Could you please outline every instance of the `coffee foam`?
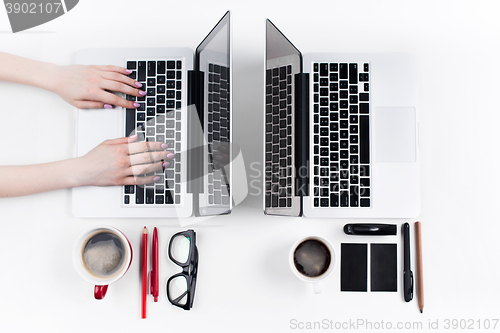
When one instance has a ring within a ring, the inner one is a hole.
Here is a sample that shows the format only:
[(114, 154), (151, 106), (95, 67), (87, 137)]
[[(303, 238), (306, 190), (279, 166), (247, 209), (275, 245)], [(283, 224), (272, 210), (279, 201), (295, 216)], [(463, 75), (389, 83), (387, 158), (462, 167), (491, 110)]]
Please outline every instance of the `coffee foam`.
[(87, 271), (92, 275), (96, 277), (106, 279), (113, 278), (122, 271), (124, 265), (126, 264), (125, 259), (126, 254), (123, 242), (119, 236), (112, 232), (106, 230), (104, 231), (99, 231), (89, 236), (83, 243), (81, 254), (82, 260)]
[(332, 262), (332, 255), (327, 245), (318, 239), (304, 239), (294, 250), (293, 258), (294, 264), (299, 273), (307, 277), (316, 278), (321, 276), (327, 272)]

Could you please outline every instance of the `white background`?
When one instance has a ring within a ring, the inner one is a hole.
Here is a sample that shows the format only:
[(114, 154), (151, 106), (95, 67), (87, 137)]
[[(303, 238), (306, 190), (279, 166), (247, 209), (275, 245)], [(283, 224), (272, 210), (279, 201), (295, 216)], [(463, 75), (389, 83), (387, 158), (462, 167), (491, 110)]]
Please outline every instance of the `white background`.
[[(419, 87), (422, 206), (418, 220), (422, 221), (425, 281), (425, 307), (423, 315), (419, 312), (416, 298), (410, 303), (404, 303), (400, 283), (397, 293), (341, 293), (339, 264), (325, 282), (322, 295), (314, 295), (311, 286), (301, 282), (290, 272), (287, 259), (290, 247), (299, 238), (310, 235), (322, 236), (332, 243), (338, 256), (341, 242), (381, 242), (398, 243), (398, 256), (402, 257), (400, 237), (374, 238), (348, 237), (341, 232), (345, 221), (329, 219), (281, 218), (263, 216), (261, 203), (259, 167), (248, 168), (251, 195), (228, 216), (215, 218), (193, 226), (197, 233), (200, 254), (199, 273), (194, 308), (188, 313), (169, 304), (162, 289), (159, 303), (148, 303), (148, 319), (140, 320), (141, 288), (139, 262), (139, 245), (143, 226), (159, 226), (161, 246), (161, 284), (178, 269), (168, 261), (166, 250), (170, 236), (181, 228), (175, 220), (77, 219), (71, 215), (71, 190), (64, 190), (20, 198), (0, 199), (0, 332), (97, 332), (111, 330), (115, 332), (276, 332), (301, 331), (290, 322), (313, 322), (325, 320), (341, 323), (359, 319), (370, 321), (375, 328), (390, 324), (421, 322), (425, 330), (431, 321), (444, 330), (447, 319), (467, 320), (477, 330), (488, 319), (500, 319), (499, 220), (497, 216), (500, 187), (498, 149), (500, 112), (500, 35), (499, 4), (494, 1), (306, 1), (302, 4), (280, 1), (93, 1), (85, 0), (61, 18), (24, 32), (12, 34), (5, 11), (0, 8), (0, 50), (35, 59), (63, 65), (72, 63), (75, 51), (81, 48), (108, 47), (195, 47), (229, 8), (232, 12), (234, 61), (233, 72), (234, 139), (242, 148), (246, 163), (262, 162), (263, 63), (265, 39), (265, 18), (270, 18), (302, 52), (412, 52), (419, 57)], [(73, 108), (54, 94), (30, 87), (0, 82), (0, 164), (23, 164), (47, 162), (72, 157), (74, 139)], [(79, 277), (72, 266), (72, 247), (78, 236), (93, 225), (112, 225), (123, 231), (131, 240), (135, 255), (130, 271), (110, 288), (104, 301), (93, 300), (92, 286)], [(401, 225), (404, 220), (388, 221)]]

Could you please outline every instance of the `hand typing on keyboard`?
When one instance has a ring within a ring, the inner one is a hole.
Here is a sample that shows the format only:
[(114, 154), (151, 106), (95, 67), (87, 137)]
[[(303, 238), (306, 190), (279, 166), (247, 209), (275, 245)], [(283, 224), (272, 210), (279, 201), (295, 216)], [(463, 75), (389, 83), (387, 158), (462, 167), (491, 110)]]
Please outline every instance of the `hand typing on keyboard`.
[(89, 66), (79, 65), (61, 66), (37, 61), (0, 52), (0, 80), (30, 85), (51, 91), (57, 94), (70, 104), (80, 109), (99, 108), (111, 108), (115, 105), (131, 109), (137, 108), (139, 104), (117, 96), (110, 91), (141, 97), (145, 95), (144, 91), (138, 89), (143, 85), (129, 77), (131, 71), (119, 66)]
[(49, 75), (52, 84), (48, 83), (48, 89), (56, 93), (70, 104), (80, 109), (112, 108), (114, 106), (119, 106), (130, 109), (139, 107), (138, 103), (124, 99), (110, 92), (110, 91), (119, 92), (130, 95), (141, 97), (145, 95), (144, 91), (138, 89), (142, 84), (128, 77), (130, 71), (124, 68), (116, 66), (95, 66), (72, 65), (68, 66), (54, 66)]
[(168, 145), (161, 142), (136, 142), (138, 135), (134, 135), (128, 138), (122, 138), (105, 141), (82, 157), (80, 163), (82, 167), (80, 177), (80, 186), (90, 185), (95, 186), (138, 185), (152, 184), (162, 178), (152, 173), (161, 170), (170, 165), (167, 160), (173, 159), (175, 155), (172, 152), (166, 151)]
[(174, 159), (174, 154), (165, 150), (169, 147), (165, 143), (157, 142), (136, 142), (138, 136), (132, 136), (128, 138), (122, 138), (105, 141), (82, 157), (48, 163), (29, 165), (7, 166), (0, 166), (0, 197), (13, 197), (27, 195), (66, 188), (85, 186), (141, 185), (154, 183), (160, 181), (160, 177), (151, 173), (169, 166), (168, 160)]

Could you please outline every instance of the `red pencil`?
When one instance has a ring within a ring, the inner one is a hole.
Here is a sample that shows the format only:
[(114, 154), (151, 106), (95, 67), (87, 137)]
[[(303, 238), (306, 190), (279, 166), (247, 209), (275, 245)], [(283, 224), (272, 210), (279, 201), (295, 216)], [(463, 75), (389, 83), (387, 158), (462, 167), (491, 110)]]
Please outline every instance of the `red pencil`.
[(158, 257), (159, 253), (158, 244), (158, 237), (157, 228), (155, 227), (153, 231), (152, 242), (152, 268), (150, 277), (151, 281), (150, 290), (151, 295), (154, 297), (154, 302), (158, 302), (159, 292), (159, 261)]
[(146, 317), (147, 292), (147, 280), (148, 280), (147, 276), (148, 272), (147, 265), (147, 244), (148, 240), (147, 229), (145, 225), (143, 232), (142, 245), (142, 318), (145, 319)]

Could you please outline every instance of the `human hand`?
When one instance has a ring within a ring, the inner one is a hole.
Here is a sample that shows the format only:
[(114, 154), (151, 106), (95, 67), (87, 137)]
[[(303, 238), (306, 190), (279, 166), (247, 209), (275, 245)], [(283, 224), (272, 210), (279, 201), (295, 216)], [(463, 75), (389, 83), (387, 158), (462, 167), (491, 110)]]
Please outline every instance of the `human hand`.
[(80, 175), (79, 186), (90, 186), (142, 185), (153, 183), (161, 178), (154, 175), (145, 175), (165, 168), (170, 164), (166, 159), (173, 159), (175, 155), (171, 152), (164, 150), (168, 147), (165, 143), (157, 142), (136, 142), (138, 135), (111, 140), (106, 140), (81, 158), (78, 171)]
[(214, 169), (221, 169), (228, 165), (230, 161), (230, 150), (231, 148), (229, 143), (227, 142), (214, 142), (213, 145), (213, 152), (212, 154)]
[(136, 108), (140, 105), (135, 102), (126, 100), (110, 92), (111, 91), (119, 92), (139, 97), (145, 96), (146, 92), (138, 89), (143, 85), (127, 76), (131, 71), (121, 67), (115, 66), (99, 66), (77, 65), (70, 65), (68, 66), (51, 66), (48, 72), (47, 88), (60, 96), (68, 103), (80, 109), (101, 108), (111, 108), (115, 105), (127, 108)]

